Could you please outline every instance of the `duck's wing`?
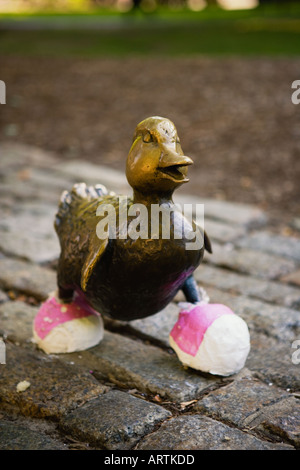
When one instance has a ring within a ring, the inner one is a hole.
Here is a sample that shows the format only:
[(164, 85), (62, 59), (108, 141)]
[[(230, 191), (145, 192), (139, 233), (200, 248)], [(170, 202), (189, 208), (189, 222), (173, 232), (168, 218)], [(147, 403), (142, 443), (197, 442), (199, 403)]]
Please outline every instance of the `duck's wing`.
[(212, 245), (210, 240), (205, 230), (197, 224), (196, 223), (194, 220), (193, 223), (200, 232), (203, 239), (204, 246), (205, 250), (212, 254), (213, 250), (212, 249)]
[[(103, 198), (101, 204), (99, 204), (99, 200), (91, 202), (89, 206), (84, 208), (84, 216), (88, 212), (94, 215), (97, 204), (96, 216), (102, 217), (100, 220), (96, 217), (96, 221), (97, 226), (95, 226), (95, 217), (85, 217), (90, 225), (88, 228), (89, 238), (89, 244), (86, 257), (81, 272), (81, 287), (83, 291), (86, 291), (88, 282), (96, 266), (99, 262), (104, 254), (110, 240), (118, 237), (120, 215), (119, 211), (125, 211), (126, 217), (128, 213), (128, 209), (132, 203), (132, 199), (125, 196), (117, 196), (111, 192)], [(79, 212), (79, 218), (81, 215)]]
[(101, 239), (94, 235), (90, 237), (89, 244), (89, 249), (88, 254), (84, 262), (81, 273), (81, 288), (85, 293), (87, 286), (88, 282), (97, 264), (100, 260), (106, 249), (108, 244), (109, 238), (108, 233), (106, 238)]
[[(93, 197), (86, 203), (78, 213), (78, 217), (85, 219), (88, 236), (88, 248), (81, 272), (81, 290), (86, 291), (88, 282), (96, 266), (101, 259), (108, 245), (110, 237), (110, 226), (105, 230), (98, 231), (97, 226), (99, 222), (99, 216), (104, 214), (98, 214), (97, 208), (101, 207), (105, 213), (107, 205), (114, 208), (115, 202), (115, 194), (111, 192), (107, 194), (101, 194), (102, 200), (98, 197), (94, 199)], [(93, 187), (94, 190), (98, 188)]]
[(211, 255), (213, 251), (212, 248), (211, 242), (206, 232), (204, 230), (204, 246), (207, 252), (208, 251)]
[(55, 221), (55, 228), (60, 240), (65, 259), (69, 259), (76, 256), (78, 260), (82, 259), (83, 264), (79, 272), (80, 284), (83, 291), (87, 289), (87, 284), (94, 269), (104, 253), (109, 241), (105, 233), (100, 238), (97, 233), (97, 224), (99, 219), (96, 215), (98, 206), (105, 202), (109, 203), (114, 198), (113, 193), (109, 192), (103, 185), (88, 186), (84, 183), (76, 183), (70, 192), (64, 191), (61, 197)]
[(71, 217), (73, 212), (78, 210), (76, 209), (82, 205), (87, 204), (96, 200), (109, 194), (107, 188), (100, 184), (93, 186), (88, 186), (84, 183), (78, 183), (73, 186), (71, 191), (64, 191), (61, 196), (59, 203), (54, 225), (56, 231), (60, 236), (60, 232), (64, 229), (65, 222)]

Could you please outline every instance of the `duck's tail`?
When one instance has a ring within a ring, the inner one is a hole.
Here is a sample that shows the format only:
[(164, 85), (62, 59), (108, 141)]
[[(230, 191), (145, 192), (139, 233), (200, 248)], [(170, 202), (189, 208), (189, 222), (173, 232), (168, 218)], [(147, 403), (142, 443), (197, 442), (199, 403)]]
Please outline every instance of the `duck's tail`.
[(73, 186), (71, 191), (64, 191), (61, 196), (58, 207), (58, 211), (55, 218), (55, 229), (58, 230), (64, 218), (69, 214), (70, 210), (70, 206), (83, 201), (81, 200), (91, 201), (100, 197), (108, 195), (108, 190), (104, 185), (98, 184), (94, 186), (88, 186), (84, 183), (78, 183)]

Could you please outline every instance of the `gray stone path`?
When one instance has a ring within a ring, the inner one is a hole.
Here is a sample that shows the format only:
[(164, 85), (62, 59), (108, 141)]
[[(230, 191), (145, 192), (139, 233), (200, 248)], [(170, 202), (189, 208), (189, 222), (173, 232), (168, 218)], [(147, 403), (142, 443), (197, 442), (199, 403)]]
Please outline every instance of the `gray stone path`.
[[(6, 364), (0, 364), (0, 449), (148, 449), (153, 450), (190, 449), (283, 449), (292, 450), (300, 447), (300, 353), (296, 353), (300, 345), (300, 239), (275, 235), (269, 231), (267, 214), (252, 206), (186, 196), (187, 186), (174, 197), (177, 202), (205, 203), (205, 227), (213, 242), (214, 254), (206, 257), (196, 273), (197, 282), (205, 288), (212, 302), (225, 303), (247, 321), (251, 335), (251, 350), (244, 369), (237, 375), (225, 378), (200, 373), (182, 366), (169, 346), (168, 335), (176, 320), (179, 309), (177, 303), (184, 298), (180, 292), (168, 307), (152, 317), (127, 323), (105, 320), (106, 335), (98, 346), (79, 353), (47, 356), (32, 343), (32, 323), (39, 305), (56, 286), (55, 270), (59, 247), (52, 223), (60, 193), (80, 180), (92, 185), (99, 182), (120, 193), (131, 193), (124, 175), (113, 170), (82, 161), (60, 161), (52, 154), (31, 147), (7, 144), (2, 146), (0, 174), (1, 179), (0, 194), (2, 213), (0, 224), (0, 335), (6, 344)], [(17, 383), (27, 380), (29, 387), (22, 392), (17, 391)]]

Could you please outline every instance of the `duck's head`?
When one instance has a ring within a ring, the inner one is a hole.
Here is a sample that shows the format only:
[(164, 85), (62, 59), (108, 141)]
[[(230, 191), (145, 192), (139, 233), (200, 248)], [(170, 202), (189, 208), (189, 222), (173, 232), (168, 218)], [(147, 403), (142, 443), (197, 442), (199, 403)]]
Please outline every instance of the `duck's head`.
[(127, 160), (126, 173), (127, 179), (132, 188), (141, 193), (148, 194), (157, 192), (160, 193), (171, 193), (182, 184), (188, 182), (187, 173), (188, 166), (194, 162), (183, 153), (175, 126), (169, 119), (155, 116), (143, 120), (136, 128), (132, 145)]

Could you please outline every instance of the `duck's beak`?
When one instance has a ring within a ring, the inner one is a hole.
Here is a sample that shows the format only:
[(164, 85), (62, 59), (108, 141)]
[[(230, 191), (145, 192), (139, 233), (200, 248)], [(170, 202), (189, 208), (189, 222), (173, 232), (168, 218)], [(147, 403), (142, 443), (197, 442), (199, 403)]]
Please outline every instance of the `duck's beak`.
[(188, 166), (194, 163), (190, 157), (178, 154), (173, 151), (169, 151), (164, 153), (161, 158), (158, 166), (158, 170), (165, 175), (168, 179), (172, 179), (174, 182), (179, 183), (188, 182), (187, 174)]

